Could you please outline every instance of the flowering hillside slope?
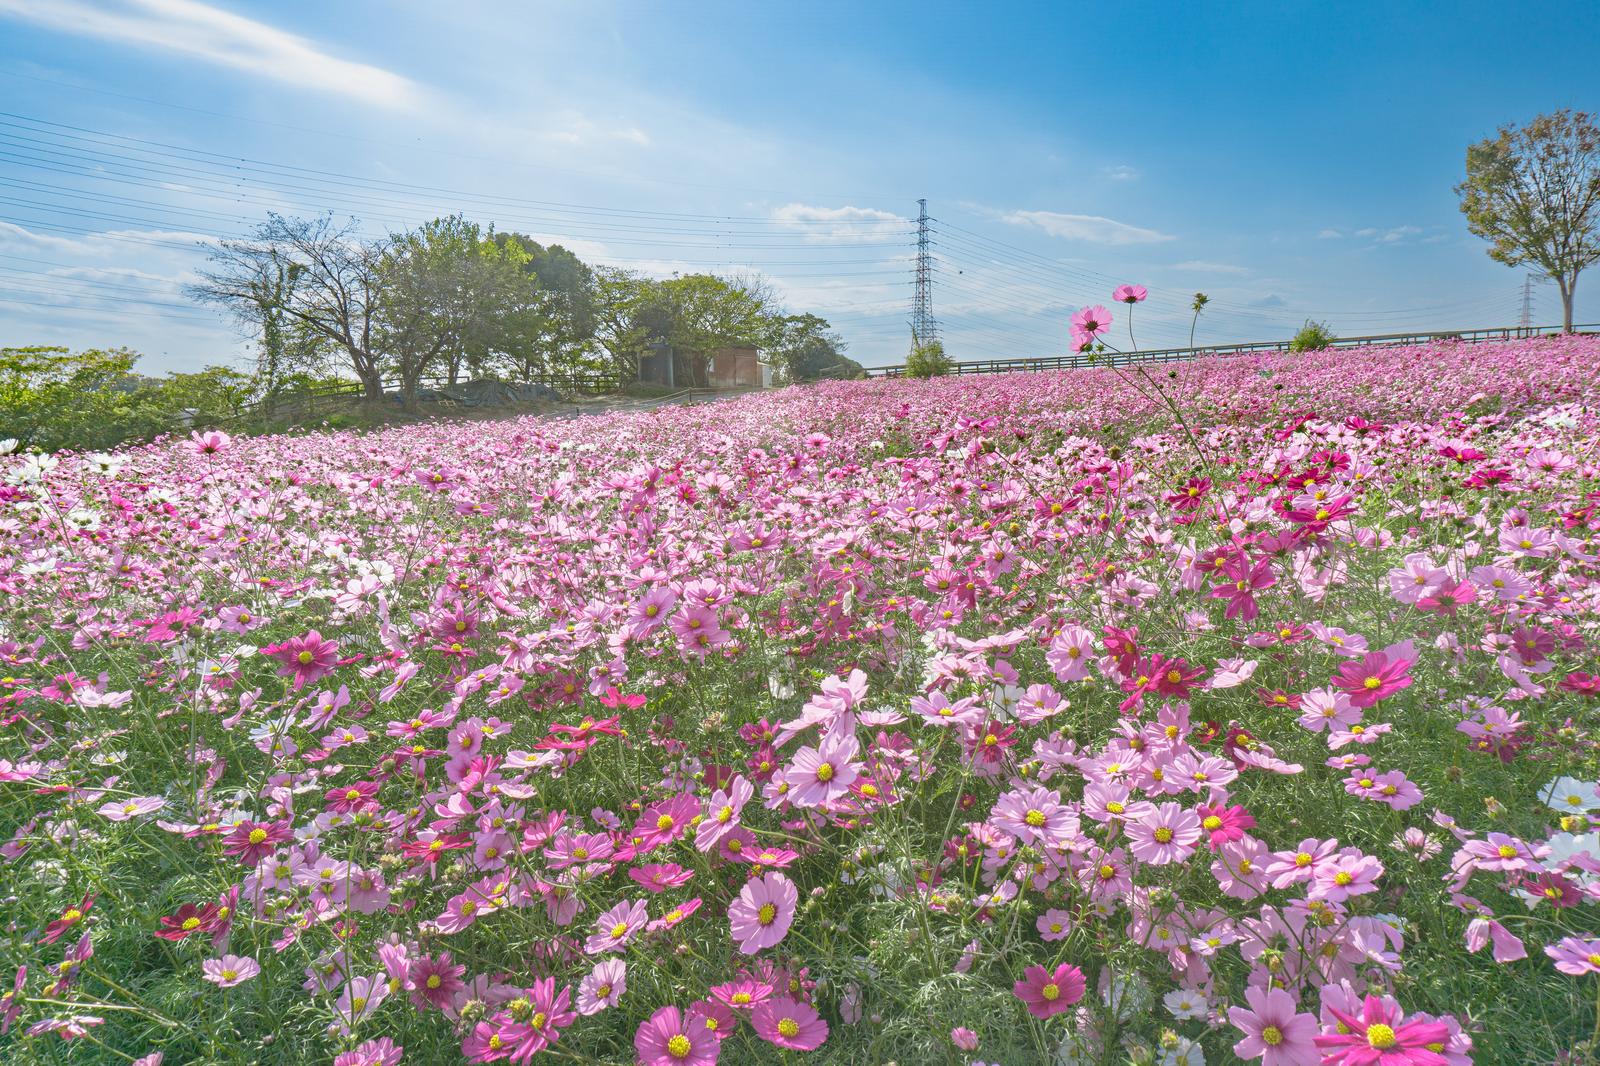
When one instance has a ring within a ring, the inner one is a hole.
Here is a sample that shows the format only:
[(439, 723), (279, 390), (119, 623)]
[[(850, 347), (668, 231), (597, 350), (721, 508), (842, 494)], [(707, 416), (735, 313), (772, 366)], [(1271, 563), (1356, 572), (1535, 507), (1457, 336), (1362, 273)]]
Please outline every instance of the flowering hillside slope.
[(1595, 1045), (1600, 974), (1600, 543), (1600, 338), (1219, 358), (1161, 368), (822, 385), (646, 414), (231, 440), (216, 432), (105, 455), (0, 458), (0, 968), (0, 1055), (10, 1062), (526, 1062), (1122, 1063), (1549, 1063)]

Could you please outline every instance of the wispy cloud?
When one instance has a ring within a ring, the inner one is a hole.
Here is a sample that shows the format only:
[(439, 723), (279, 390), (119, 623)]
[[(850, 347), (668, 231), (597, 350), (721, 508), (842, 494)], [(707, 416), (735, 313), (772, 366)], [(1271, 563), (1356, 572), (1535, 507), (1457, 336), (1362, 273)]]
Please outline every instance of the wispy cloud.
[(772, 212), (773, 219), (805, 235), (808, 240), (829, 242), (882, 241), (889, 235), (898, 232), (896, 224), (905, 225), (907, 220), (894, 213), (877, 209), (851, 206), (832, 208), (804, 204), (795, 202), (778, 208)]
[(1219, 274), (1244, 275), (1250, 273), (1248, 268), (1232, 264), (1201, 260), (1188, 260), (1174, 265), (1172, 269)]
[(322, 50), (316, 42), (195, 0), (0, 0), (0, 14), (66, 33), (183, 54), (303, 88), (333, 93), (387, 108), (410, 109), (420, 102), (423, 92), (409, 79), (379, 67), (336, 57)]
[(1399, 243), (1421, 234), (1423, 229), (1408, 224), (1385, 229), (1372, 227), (1367, 227), (1354, 231), (1355, 237), (1370, 239), (1379, 244), (1388, 244)]
[(1054, 237), (1116, 246), (1157, 243), (1173, 240), (1174, 236), (1154, 230), (1131, 225), (1100, 216), (1069, 214), (1046, 211), (1014, 211), (998, 215), (1000, 220), (1009, 224), (1035, 227)]
[(1132, 181), (1140, 178), (1140, 172), (1134, 167), (1122, 164), (1103, 167), (1103, 173), (1110, 179), (1116, 181)]
[(1320, 239), (1342, 239), (1344, 234), (1337, 229), (1331, 227), (1322, 229), (1316, 236)]

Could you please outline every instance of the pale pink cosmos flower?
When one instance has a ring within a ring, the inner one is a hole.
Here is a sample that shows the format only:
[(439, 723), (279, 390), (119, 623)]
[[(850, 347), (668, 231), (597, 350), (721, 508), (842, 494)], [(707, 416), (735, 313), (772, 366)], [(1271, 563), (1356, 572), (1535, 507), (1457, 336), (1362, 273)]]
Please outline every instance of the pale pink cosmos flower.
[(1569, 975), (1578, 976), (1593, 973), (1600, 973), (1600, 939), (1586, 939), (1570, 936), (1544, 948), (1545, 953), (1552, 959), (1556, 969)]
[(1118, 302), (1133, 304), (1147, 299), (1147, 289), (1144, 285), (1126, 284), (1121, 284), (1113, 291), (1113, 299)]
[(1250, 986), (1245, 992), (1248, 1009), (1236, 1006), (1228, 1008), (1229, 1021), (1247, 1035), (1233, 1046), (1234, 1053), (1242, 1059), (1262, 1058), (1263, 1066), (1317, 1066), (1322, 1058), (1314, 1042), (1319, 1028), (1315, 1014), (1297, 1012), (1297, 999), (1284, 989)]
[(731, 831), (740, 825), (740, 814), (743, 808), (754, 796), (754, 788), (742, 775), (735, 775), (725, 789), (719, 789), (711, 796), (703, 813), (703, 817), (696, 829), (695, 848), (702, 852), (710, 851)]
[(597, 964), (582, 980), (579, 985), (576, 1004), (578, 1012), (585, 1016), (594, 1015), (605, 1009), (616, 1006), (626, 991), (626, 963), (620, 959), (606, 959)]
[(776, 945), (784, 939), (791, 925), (798, 901), (798, 890), (792, 881), (781, 872), (770, 872), (746, 883), (728, 910), (732, 936), (739, 944), (739, 950), (745, 954), (753, 954)]
[(113, 822), (120, 822), (152, 813), (164, 807), (166, 803), (165, 798), (153, 796), (143, 796), (124, 800), (107, 802), (97, 809), (97, 813)]
[(241, 956), (228, 954), (216, 959), (207, 959), (202, 964), (204, 979), (224, 988), (230, 988), (249, 980), (260, 973), (261, 967), (253, 957)]
[(644, 899), (631, 902), (624, 900), (600, 915), (596, 922), (596, 932), (587, 939), (583, 948), (586, 954), (602, 954), (621, 950), (642, 932), (648, 922), (647, 907)]
[(1152, 865), (1161, 865), (1184, 861), (1195, 851), (1202, 834), (1201, 819), (1196, 813), (1175, 802), (1157, 804), (1151, 816), (1127, 824), (1131, 854), (1140, 861)]
[(852, 762), (860, 750), (858, 741), (851, 735), (833, 733), (823, 739), (816, 748), (802, 747), (795, 754), (784, 775), (789, 788), (788, 799), (794, 805), (800, 807), (825, 807), (849, 792), (849, 786), (857, 779), (859, 767)]

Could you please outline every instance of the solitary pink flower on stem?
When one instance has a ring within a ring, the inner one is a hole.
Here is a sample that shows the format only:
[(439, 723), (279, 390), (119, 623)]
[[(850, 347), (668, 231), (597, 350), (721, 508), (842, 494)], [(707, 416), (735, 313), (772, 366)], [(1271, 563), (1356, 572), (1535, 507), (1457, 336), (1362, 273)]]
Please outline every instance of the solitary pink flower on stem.
[(332, 672), (338, 661), (338, 644), (324, 639), (315, 629), (304, 635), (292, 638), (282, 643), (263, 647), (262, 654), (279, 660), (279, 676), (292, 676), (294, 680), (293, 689), (298, 691), (308, 683), (314, 682)]
[(1014, 983), (1014, 994), (1023, 1001), (1030, 1013), (1039, 1019), (1046, 1019), (1066, 1010), (1081, 999), (1086, 987), (1086, 981), (1081, 969), (1063, 962), (1053, 970), (1046, 970), (1043, 966), (1035, 965), (1025, 968), (1023, 979)]
[(849, 786), (857, 779), (859, 767), (851, 761), (859, 752), (859, 744), (853, 736), (830, 734), (815, 748), (803, 747), (798, 750), (784, 776), (790, 787), (789, 799), (796, 807), (823, 807), (849, 792)]
[(1072, 331), (1092, 339), (1108, 331), (1111, 327), (1113, 319), (1111, 313), (1101, 305), (1080, 309), (1071, 318)]
[(732, 934), (743, 954), (754, 954), (781, 942), (790, 928), (798, 901), (798, 889), (787, 876), (779, 872), (771, 872), (747, 883), (728, 910)]
[(1147, 297), (1147, 290), (1145, 286), (1129, 284), (1124, 284), (1117, 287), (1112, 294), (1115, 301), (1131, 304), (1144, 301)]
[(230, 988), (250, 979), (260, 973), (261, 965), (253, 958), (234, 955), (225, 955), (218, 959), (207, 959), (202, 964), (204, 979), (224, 988)]

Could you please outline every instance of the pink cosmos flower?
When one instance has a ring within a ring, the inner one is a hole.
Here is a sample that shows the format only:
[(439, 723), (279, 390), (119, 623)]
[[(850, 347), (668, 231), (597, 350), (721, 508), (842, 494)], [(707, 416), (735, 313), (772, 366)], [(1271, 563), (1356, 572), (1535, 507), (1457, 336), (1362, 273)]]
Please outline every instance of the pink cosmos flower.
[(758, 1036), (779, 1047), (801, 1051), (813, 1051), (825, 1042), (829, 1034), (829, 1028), (814, 1008), (808, 1004), (787, 996), (780, 996), (765, 1001), (756, 1006), (752, 1013), (751, 1020)]
[(1226, 806), (1201, 804), (1197, 806), (1195, 813), (1201, 818), (1201, 827), (1208, 837), (1208, 846), (1214, 851), (1220, 849), (1222, 845), (1241, 839), (1247, 830), (1257, 825), (1254, 817), (1241, 805)]
[(1037, 1018), (1046, 1019), (1067, 1010), (1082, 998), (1086, 988), (1086, 980), (1081, 970), (1073, 965), (1063, 963), (1050, 970), (1037, 964), (1025, 968), (1023, 979), (1014, 982), (1014, 993), (1025, 1005), (1030, 1013)]
[(1556, 969), (1568, 975), (1579, 976), (1589, 973), (1600, 973), (1600, 939), (1581, 939), (1577, 937), (1566, 937), (1554, 944), (1545, 946), (1545, 952), (1553, 961)]
[(1352, 897), (1376, 891), (1376, 882), (1383, 872), (1383, 866), (1376, 858), (1364, 855), (1356, 849), (1347, 848), (1331, 859), (1316, 866), (1311, 888), (1308, 893), (1309, 898), (1339, 903)]
[(1193, 854), (1202, 834), (1201, 819), (1196, 813), (1174, 802), (1158, 804), (1151, 816), (1128, 824), (1127, 829), (1132, 854), (1137, 860), (1153, 865), (1162, 865), (1183, 861)]
[(192, 446), (197, 455), (214, 455), (225, 449), (231, 442), (231, 437), (226, 433), (219, 430), (208, 430), (203, 433), (196, 431), (191, 431), (191, 438)]
[(1131, 304), (1143, 301), (1147, 298), (1147, 287), (1140, 285), (1124, 284), (1117, 287), (1112, 294), (1115, 301)]
[(798, 890), (792, 881), (781, 872), (770, 872), (746, 883), (738, 897), (728, 908), (732, 937), (739, 942), (739, 950), (745, 954), (753, 954), (782, 942), (791, 926), (798, 900)]
[(957, 1027), (951, 1030), (950, 1037), (953, 1044), (961, 1050), (970, 1052), (976, 1050), (979, 1042), (977, 1034), (969, 1028), (963, 1027)]
[(1037, 786), (1026, 790), (1013, 790), (1001, 796), (991, 816), (991, 822), (995, 827), (1016, 837), (1024, 843), (1059, 848), (1079, 832), (1078, 820), (1063, 803), (1060, 792)]
[(146, 796), (107, 802), (97, 809), (97, 813), (113, 822), (120, 822), (155, 812), (166, 805), (166, 800), (158, 796)]
[(1229, 1007), (1228, 1016), (1231, 1023), (1247, 1035), (1232, 1048), (1241, 1059), (1261, 1058), (1264, 1066), (1318, 1066), (1321, 1057), (1313, 1041), (1319, 1029), (1316, 1016), (1310, 1013), (1296, 1013), (1297, 999), (1284, 989), (1250, 986), (1244, 993), (1249, 1009), (1237, 1006)]
[(713, 1066), (717, 1061), (720, 1051), (720, 1041), (702, 1026), (691, 1025), (689, 1019), (673, 1005), (659, 1009), (638, 1027), (634, 1040), (638, 1066)]
[(633, 940), (645, 927), (648, 920), (645, 900), (638, 900), (633, 902), (621, 901), (600, 916), (596, 923), (596, 932), (587, 939), (583, 948), (586, 954), (602, 954), (620, 950)]
[(278, 672), (280, 676), (293, 676), (293, 687), (297, 692), (307, 684), (318, 680), (332, 672), (338, 661), (338, 646), (336, 642), (324, 640), (315, 629), (307, 633), (278, 644), (265, 646), (261, 650), (262, 654), (278, 660), (281, 664)]
[(1382, 699), (1411, 686), (1413, 679), (1409, 676), (1414, 660), (1402, 657), (1392, 658), (1384, 651), (1366, 653), (1360, 660), (1348, 660), (1340, 665), (1331, 684), (1348, 695), (1353, 706), (1364, 709), (1372, 706)]
[(797, 807), (825, 807), (849, 792), (849, 786), (858, 778), (859, 766), (851, 762), (859, 752), (859, 744), (853, 736), (846, 734), (829, 734), (816, 748), (802, 747), (795, 754), (791, 763), (785, 770), (785, 780), (789, 786), (788, 799)]
[(740, 814), (743, 807), (754, 797), (754, 787), (742, 776), (736, 775), (728, 784), (726, 788), (715, 791), (708, 802), (701, 821), (696, 828), (695, 848), (703, 853), (714, 849), (724, 836), (740, 824)]
[(1326, 1008), (1347, 1031), (1320, 1034), (1314, 1038), (1315, 1045), (1323, 1051), (1322, 1063), (1326, 1066), (1445, 1066), (1445, 1057), (1430, 1049), (1430, 1045), (1445, 1045), (1449, 1039), (1449, 1029), (1442, 1023), (1418, 1020), (1405, 1021), (1401, 1010), (1391, 1001), (1367, 995), (1360, 1017), (1336, 1007)]
[(1113, 322), (1111, 313), (1101, 305), (1081, 309), (1070, 318), (1073, 333), (1091, 340), (1110, 330)]
[(402, 1059), (404, 1049), (387, 1037), (380, 1037), (362, 1043), (352, 1050), (337, 1055), (333, 1061), (333, 1066), (398, 1066)]
[(453, 1004), (457, 994), (466, 987), (461, 979), (466, 966), (453, 964), (450, 952), (443, 952), (436, 957), (422, 956), (411, 960), (406, 975), (406, 982), (409, 989), (411, 1002), (420, 1010), (430, 1006), (444, 1011)]
[(737, 980), (714, 986), (710, 990), (712, 996), (738, 1010), (748, 1010), (773, 995), (774, 989), (771, 984), (748, 976), (743, 976)]
[(1052, 908), (1047, 910), (1036, 919), (1036, 928), (1044, 942), (1052, 942), (1064, 939), (1070, 934), (1072, 923), (1069, 913), (1063, 910)]
[(202, 964), (203, 978), (223, 988), (230, 988), (249, 980), (260, 973), (261, 967), (254, 958), (228, 954), (216, 959), (207, 959)]
[(579, 1014), (586, 1016), (594, 1015), (607, 1008), (616, 1006), (626, 991), (626, 963), (619, 959), (606, 959), (597, 964), (580, 982), (577, 998), (577, 1009)]

